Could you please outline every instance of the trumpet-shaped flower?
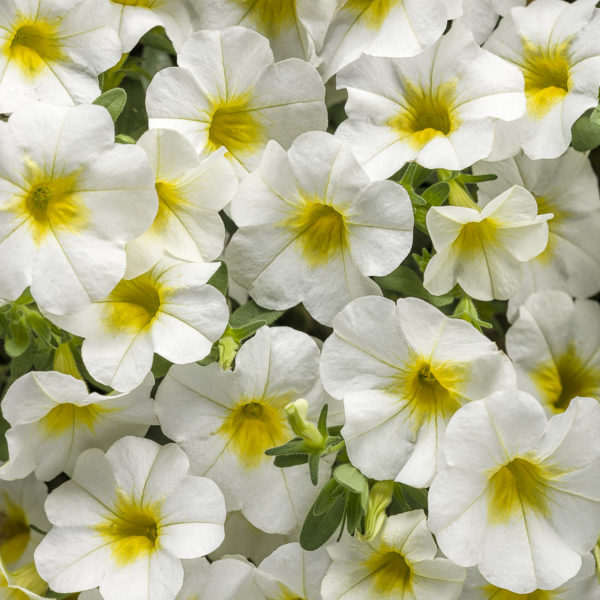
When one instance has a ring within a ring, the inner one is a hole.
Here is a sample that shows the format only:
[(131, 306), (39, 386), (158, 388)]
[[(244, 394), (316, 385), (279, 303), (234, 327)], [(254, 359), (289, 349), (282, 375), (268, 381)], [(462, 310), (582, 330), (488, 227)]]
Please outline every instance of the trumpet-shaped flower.
[(424, 167), (433, 168), (463, 169), (486, 157), (491, 152), (494, 133), (494, 119), (513, 120), (521, 116), (525, 109), (525, 97), (523, 93), (523, 76), (515, 66), (480, 48), (466, 28), (456, 23), (442, 39), (416, 57), (403, 59), (363, 56), (340, 72), (337, 77), (338, 87), (348, 87), (347, 118), (335, 133), (351, 143), (357, 157), (369, 175), (376, 178), (386, 178), (396, 172), (408, 161), (414, 160)]
[(172, 367), (158, 389), (156, 409), (161, 426), (166, 435), (179, 443), (189, 456), (194, 472), (214, 479), (225, 493), (228, 510), (240, 510), (253, 525), (269, 533), (287, 533), (299, 526), (318, 491), (307, 482), (306, 464), (283, 469), (274, 466), (272, 458), (265, 455), (266, 449), (283, 444), (294, 437), (285, 417), (284, 409), (287, 404), (301, 397), (311, 401), (310, 418), (318, 416), (323, 400), (318, 374), (319, 351), (315, 342), (307, 335), (288, 328), (262, 328), (237, 352), (235, 371), (224, 371), (216, 362), (207, 366), (189, 365)]
[(330, 26), (322, 49), (319, 53), (323, 61), (321, 69), (325, 81), (359, 57), (363, 53), (376, 56), (397, 57), (410, 57), (419, 54), (427, 47), (435, 43), (443, 34), (449, 19), (453, 19), (461, 14), (460, 0), (432, 0), (425, 2), (418, 0), (342, 0), (338, 2), (339, 8)]
[(261, 562), (257, 570), (256, 579), (258, 586), (263, 592), (267, 599), (284, 600), (292, 599), (313, 600), (322, 600), (321, 591), (321, 583), (331, 562), (325, 549), (321, 548), (311, 552), (304, 551), (298, 543), (295, 542), (281, 546)]
[(475, 39), (479, 44), (483, 44), (489, 37), (498, 24), (498, 17), (503, 17), (513, 8), (517, 6), (524, 6), (527, 0), (463, 0), (463, 12), (461, 21), (471, 30)]
[(297, 139), (287, 154), (274, 141), (268, 145), (258, 170), (244, 179), (232, 205), (232, 215), (239, 228), (227, 248), (225, 256), (233, 278), (248, 291), (258, 304), (275, 309), (286, 309), (302, 301), (313, 317), (326, 324), (353, 298), (382, 292), (367, 275), (386, 275), (401, 263), (410, 250), (412, 242), (413, 213), (408, 196), (402, 187), (393, 182), (372, 182), (358, 164), (347, 144), (326, 133), (310, 132)]
[(127, 278), (132, 278), (147, 271), (166, 253), (176, 258), (192, 262), (207, 262), (215, 259), (222, 253), (225, 237), (225, 229), (218, 212), (228, 204), (237, 189), (237, 180), (232, 168), (225, 158), (217, 153), (202, 162), (196, 154), (192, 145), (184, 136), (173, 130), (151, 129), (138, 140), (138, 145), (145, 151), (155, 175), (159, 208), (153, 224), (143, 235), (127, 245)]
[(174, 363), (181, 364), (200, 360), (210, 352), (212, 345), (222, 334), (227, 324), (229, 312), (225, 299), (219, 291), (206, 283), (218, 268), (219, 263), (185, 263), (165, 256), (150, 270), (132, 279), (122, 279), (106, 297), (85, 307), (81, 311), (63, 316), (47, 315), (50, 319), (62, 328), (85, 338), (82, 347), (82, 358), (89, 372), (97, 381), (123, 392), (129, 392), (138, 386), (151, 369), (154, 352)]
[(191, 16), (188, 3), (184, 0), (111, 0), (111, 26), (118, 31), (121, 42), (123, 52), (130, 52), (144, 34), (154, 27), (163, 27), (175, 48), (178, 51), (186, 40), (192, 33)]
[(327, 549), (332, 559), (332, 563), (323, 581), (321, 593), (324, 600), (351, 600), (392, 599), (399, 598), (407, 600), (457, 600), (460, 594), (466, 574), (465, 569), (454, 564), (449, 559), (436, 557), (437, 546), (428, 528), (424, 512), (420, 510), (391, 516), (387, 519), (381, 532), (374, 540), (367, 542), (348, 536), (339, 543), (329, 545)]
[(211, 0), (200, 4), (197, 8), (196, 29), (222, 29), (229, 26), (240, 25), (254, 30), (268, 38), (277, 60), (298, 57), (316, 65), (320, 60), (317, 56), (317, 52), (321, 47), (330, 22), (336, 9), (336, 0), (252, 0)]
[(595, 563), (592, 555), (588, 553), (582, 557), (582, 567), (578, 574), (566, 583), (553, 590), (536, 590), (527, 595), (516, 594), (505, 589), (499, 588), (488, 582), (480, 575), (476, 568), (468, 569), (464, 588), (460, 600), (600, 600), (600, 588), (595, 573)]
[(226, 151), (226, 157), (243, 173), (256, 167), (268, 140), (274, 139), (287, 148), (299, 134), (307, 131), (325, 129), (327, 120), (324, 98), (324, 86), (316, 69), (304, 61), (297, 59), (289, 59), (276, 63), (267, 39), (255, 32), (242, 27), (231, 27), (221, 31), (201, 31), (192, 35), (182, 48), (178, 56), (178, 67), (164, 69), (156, 74), (148, 88), (146, 102), (151, 128), (165, 128), (174, 129), (188, 136), (198, 152), (206, 156), (223, 147)]
[(529, 594), (538, 589), (554, 589), (564, 584), (580, 571), (583, 555), (593, 548), (600, 532), (600, 446), (597, 442), (597, 432), (600, 425), (600, 405), (592, 398), (576, 398), (565, 413), (554, 416), (548, 423), (541, 404), (528, 393), (515, 391), (498, 392), (484, 399), (464, 406), (452, 419), (447, 429), (444, 452), (446, 463), (433, 482), (429, 492), (429, 525), (444, 555), (463, 567), (477, 565), (482, 575), (492, 584), (518, 594)]
[(117, 62), (121, 55), (121, 46), (117, 35), (110, 27), (110, 3), (106, 0), (41, 0), (34, 2), (18, 0), (4, 0), (0, 13), (0, 113), (10, 113), (26, 103), (33, 101), (45, 101), (53, 104), (68, 105), (90, 102), (100, 94), (97, 76)]
[(215, 483), (208, 479), (189, 475), (189, 462), (184, 452), (174, 443), (161, 446), (150, 440), (125, 436), (117, 442), (105, 454), (97, 449), (86, 450), (78, 458), (72, 479), (53, 491), (46, 502), (45, 509), (53, 527), (35, 551), (35, 561), (39, 572), (55, 591), (63, 594), (98, 587), (105, 600), (172, 600), (182, 586), (183, 574), (181, 560), (204, 556), (222, 542), (225, 506), (222, 494)]
[(65, 374), (51, 371), (47, 372), (30, 372), (16, 380), (9, 389), (2, 401), (2, 414), (11, 426), (6, 435), (9, 459), (0, 469), (0, 479), (19, 479), (34, 471), (38, 479), (49, 480), (64, 472), (71, 475), (77, 458), (82, 451), (88, 448), (108, 449), (114, 442), (125, 435), (144, 436), (150, 425), (157, 424), (150, 392), (154, 381), (150, 374), (141, 386), (129, 394), (119, 394), (103, 396), (95, 392), (89, 394), (85, 382)]
[(115, 144), (113, 123), (108, 112), (101, 106), (83, 105), (67, 108), (38, 104), (31, 104), (14, 112), (6, 123), (0, 122), (0, 272), (0, 296), (14, 300), (30, 285), (32, 295), (42, 310), (58, 314), (65, 314), (104, 297), (124, 275), (126, 263), (125, 244), (145, 231), (151, 224), (158, 208), (152, 172), (142, 151), (134, 146)]
[(47, 600), (45, 595), (48, 590), (48, 584), (39, 575), (32, 561), (14, 570), (9, 570), (0, 562), (0, 597), (9, 600)]
[(432, 207), (427, 214), (427, 225), (436, 253), (429, 262), (424, 274), (424, 284), (427, 290), (436, 295), (446, 293), (458, 283), (468, 295), (481, 300), (508, 299), (518, 291), (523, 275), (522, 265), (540, 255), (548, 244), (548, 220), (552, 218), (552, 214), (538, 214), (538, 206), (533, 196), (521, 186), (513, 186), (486, 204), (483, 208), (456, 206)]
[(542, 404), (549, 414), (560, 413), (567, 409), (572, 399), (578, 396), (593, 397), (600, 402), (600, 307), (597, 302), (585, 300), (573, 301), (568, 294), (558, 291), (536, 293), (530, 296), (520, 310), (518, 319), (509, 329), (506, 335), (507, 351), (515, 366), (520, 388), (535, 396)]
[(467, 322), (446, 317), (443, 313), (425, 302), (414, 298), (401, 299), (396, 303), (384, 298), (368, 297), (352, 301), (333, 321), (334, 332), (324, 343), (321, 365), (321, 374), (325, 390), (334, 397), (343, 400), (346, 422), (342, 430), (350, 460), (364, 475), (380, 480), (396, 480), (417, 487), (428, 487), (443, 459), (442, 453), (447, 422), (463, 404), (480, 399), (497, 390), (513, 388), (516, 384), (514, 371), (508, 359), (496, 346)]
[(600, 247), (597, 242), (600, 235), (600, 198), (597, 179), (587, 156), (570, 148), (562, 157), (550, 160), (532, 160), (521, 154), (501, 162), (481, 162), (473, 166), (474, 174), (489, 173), (497, 175), (497, 180), (480, 184), (478, 197), (480, 204), (485, 205), (495, 196), (513, 185), (523, 186), (533, 194), (540, 214), (550, 213), (554, 216), (548, 221), (549, 232), (548, 245), (542, 253), (522, 266), (523, 274), (518, 291), (511, 296), (508, 314), (511, 319), (532, 292), (554, 289), (567, 291), (574, 297), (585, 297), (593, 295), (600, 290)]
[(500, 143), (495, 145), (490, 160), (497, 160), (515, 155), (521, 146), (530, 159), (556, 158), (565, 152), (571, 141), (571, 128), (576, 119), (588, 109), (598, 104), (598, 88), (600, 84), (600, 39), (597, 33), (600, 22), (600, 15), (594, 0), (579, 0), (572, 4), (559, 0), (537, 0), (528, 6), (515, 8), (501, 22), (486, 44), (486, 49), (516, 65), (524, 74), (527, 111), (523, 117), (510, 123), (500, 123), (496, 138)]

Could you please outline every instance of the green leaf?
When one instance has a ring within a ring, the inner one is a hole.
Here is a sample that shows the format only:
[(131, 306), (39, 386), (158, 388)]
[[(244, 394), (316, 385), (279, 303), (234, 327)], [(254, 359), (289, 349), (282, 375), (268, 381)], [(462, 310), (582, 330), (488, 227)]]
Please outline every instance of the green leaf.
[(600, 145), (600, 125), (590, 119), (596, 109), (589, 109), (572, 125), (572, 145), (575, 150), (582, 152), (593, 150)]
[(343, 490), (334, 479), (330, 479), (321, 490), (312, 507), (313, 515), (318, 516), (323, 514), (330, 510), (331, 508), (343, 493)]
[(268, 456), (293, 455), (306, 454), (306, 446), (304, 440), (300, 438), (295, 438), (283, 445), (267, 449), (264, 453)]
[(327, 512), (318, 515), (314, 515), (312, 506), (309, 511), (301, 529), (299, 541), (303, 549), (310, 551), (316, 550), (327, 542), (333, 534), (341, 522), (345, 511), (345, 499), (344, 495), (340, 495), (336, 501)]
[(208, 284), (214, 287), (218, 290), (225, 296), (227, 295), (228, 287), (228, 271), (227, 266), (225, 262), (221, 262), (219, 267), (211, 277), (208, 281)]
[(420, 489), (409, 486), (405, 484), (396, 483), (395, 493), (400, 494), (402, 499), (408, 510), (413, 510), (422, 509), (427, 511), (428, 501), (428, 493), (427, 489)]
[(308, 462), (308, 454), (293, 454), (291, 455), (283, 455), (275, 456), (274, 461), (274, 465), (279, 468), (285, 468), (299, 465), (304, 464)]
[(146, 33), (140, 40), (140, 44), (164, 51), (175, 56), (176, 52), (171, 41), (170, 41), (162, 27), (155, 27)]
[(153, 360), (152, 369), (152, 373), (156, 380), (165, 376), (172, 365), (172, 363), (158, 354), (155, 354)]
[(266, 325), (266, 321), (262, 320), (259, 320), (237, 328), (233, 328), (228, 326), (224, 334), (224, 337), (228, 335), (234, 339), (237, 343), (239, 343), (251, 336), (259, 329), (263, 326)]
[(448, 197), (450, 192), (450, 187), (447, 182), (441, 181), (443, 182), (438, 182), (429, 187), (421, 194), (426, 203), (432, 206), (438, 206), (444, 203)]
[(318, 482), (318, 478), (320, 463), (321, 454), (318, 452), (314, 452), (309, 455), (308, 458), (310, 477), (312, 484), (316, 486)]
[(482, 174), (478, 175), (472, 174), (461, 174), (458, 178), (462, 183), (467, 184), (477, 183), (491, 181), (497, 180), (498, 176), (494, 174)]
[(230, 326), (234, 328), (239, 328), (251, 323), (260, 322), (270, 325), (276, 321), (285, 311), (279, 311), (266, 309), (258, 305), (252, 300), (251, 300), (237, 309), (232, 314), (230, 320)]
[(127, 102), (123, 111), (117, 120), (115, 126), (117, 135), (123, 134), (137, 140), (148, 128), (148, 117), (145, 106), (145, 91), (141, 81), (130, 78), (126, 78), (121, 82), (121, 86), (125, 91), (127, 95)]
[(123, 134), (119, 134), (115, 137), (115, 141), (116, 143), (127, 144), (136, 144), (136, 140), (133, 138), (127, 135)]
[(127, 94), (125, 90), (121, 88), (114, 88), (102, 94), (97, 98), (92, 103), (106, 108), (114, 123), (121, 114), (127, 102)]
[(317, 428), (319, 432), (324, 438), (328, 437), (327, 423), (328, 409), (328, 405), (324, 404), (322, 408), (318, 419)]
[(5, 351), (12, 359), (23, 355), (30, 345), (30, 335), (28, 329), (22, 321), (14, 321), (9, 325), (11, 337), (5, 340)]
[(363, 474), (351, 464), (342, 464), (335, 468), (333, 475), (334, 479), (342, 486), (353, 493), (361, 494), (366, 487), (368, 494), (368, 484), (367, 480)]
[(595, 125), (600, 126), (600, 106), (599, 106), (595, 108), (590, 116), (590, 121)]

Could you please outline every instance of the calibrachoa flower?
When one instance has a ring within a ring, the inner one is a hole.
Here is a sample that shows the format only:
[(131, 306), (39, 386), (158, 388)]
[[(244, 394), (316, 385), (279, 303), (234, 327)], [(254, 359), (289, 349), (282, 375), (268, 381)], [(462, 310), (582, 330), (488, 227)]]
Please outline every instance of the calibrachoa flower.
[(598, 104), (598, 88), (600, 84), (600, 39), (597, 34), (600, 23), (600, 15), (594, 0), (579, 0), (571, 4), (560, 0), (537, 0), (528, 6), (515, 8), (501, 22), (486, 44), (486, 49), (516, 65), (524, 74), (527, 111), (523, 117), (508, 124), (499, 124), (500, 130), (496, 137), (502, 146), (495, 145), (492, 160), (513, 156), (521, 146), (527, 155), (534, 159), (559, 157), (567, 148), (571, 140), (571, 127), (578, 117), (588, 109)]
[(548, 244), (548, 220), (553, 216), (549, 214), (538, 215), (538, 206), (533, 196), (521, 186), (514, 186), (489, 202), (484, 207), (434, 206), (427, 213), (427, 225), (436, 253), (429, 262), (424, 274), (424, 285), (429, 292), (436, 295), (445, 294), (458, 283), (468, 295), (481, 300), (508, 299), (518, 291), (523, 275), (522, 265), (540, 255)]
[(64, 316), (48, 315), (50, 319), (63, 328), (85, 338), (82, 347), (82, 358), (89, 372), (96, 380), (122, 392), (131, 391), (140, 384), (151, 369), (154, 352), (174, 363), (180, 364), (200, 360), (210, 352), (212, 345), (222, 334), (227, 324), (229, 312), (225, 299), (219, 291), (206, 283), (218, 268), (220, 263), (185, 263), (165, 256), (150, 270), (132, 279), (124, 279), (104, 298), (85, 307), (81, 311)]
[(598, 182), (587, 156), (569, 148), (559, 159), (534, 161), (521, 154), (504, 161), (478, 163), (472, 167), (475, 174), (491, 173), (499, 176), (496, 180), (480, 184), (478, 195), (480, 204), (485, 205), (494, 197), (513, 185), (523, 186), (535, 196), (539, 214), (551, 213), (553, 217), (548, 221), (549, 233), (548, 244), (545, 250), (532, 260), (522, 265), (523, 274), (520, 287), (511, 297), (508, 314), (511, 319), (531, 292), (561, 288), (576, 297), (592, 296), (600, 290), (600, 247), (596, 241), (600, 236), (600, 195), (598, 189)]
[(0, 269), (3, 275), (0, 279), (0, 296), (15, 300), (27, 286), (31, 286), (31, 293), (41, 309), (58, 314), (65, 314), (104, 297), (124, 275), (126, 263), (125, 243), (143, 233), (151, 224), (158, 208), (152, 172), (142, 151), (134, 146), (115, 144), (113, 123), (108, 112), (100, 106), (84, 105), (66, 108), (40, 104), (31, 104), (14, 112), (6, 123), (0, 122)]
[(475, 39), (479, 44), (483, 44), (489, 37), (498, 24), (498, 17), (506, 15), (513, 7), (526, 5), (526, 0), (463, 0), (463, 6), (462, 21), (471, 31)]
[(538, 589), (553, 589), (564, 584), (580, 571), (583, 555), (593, 548), (600, 532), (600, 446), (597, 442), (597, 432), (600, 425), (600, 406), (595, 399), (579, 398), (572, 401), (567, 411), (547, 421), (542, 405), (529, 394), (515, 391), (498, 392), (485, 399), (465, 405), (451, 420), (446, 433), (444, 454), (447, 462), (434, 480), (429, 493), (429, 525), (445, 555), (458, 564), (478, 567), (481, 573), (490, 583), (518, 594), (526, 594)]
[(38, 574), (33, 562), (30, 562), (15, 570), (8, 570), (0, 561), (0, 597), (7, 600), (46, 600), (45, 594), (48, 589), (48, 585)]
[(196, 8), (197, 18), (194, 22), (196, 29), (221, 29), (235, 25), (240, 25), (254, 30), (268, 38), (277, 60), (293, 57), (298, 57), (316, 65), (320, 60), (316, 54), (322, 45), (327, 30), (336, 7), (336, 0), (279, 0), (275, 2), (271, 0), (209, 0), (198, 4)]
[(443, 458), (442, 452), (446, 425), (451, 416), (464, 404), (484, 397), (495, 391), (515, 386), (515, 374), (509, 360), (495, 345), (465, 321), (449, 318), (432, 306), (415, 298), (401, 299), (396, 303), (384, 298), (368, 297), (352, 301), (333, 321), (334, 332), (324, 343), (321, 364), (321, 373), (325, 390), (336, 398), (343, 399), (346, 422), (342, 430), (350, 460), (366, 476), (381, 480), (394, 479), (416, 487), (428, 487)]
[(186, 0), (110, 0), (112, 5), (111, 20), (112, 27), (118, 31), (122, 46), (123, 52), (130, 52), (144, 33), (155, 27), (164, 27), (168, 36), (176, 49), (179, 50), (185, 41), (192, 34), (191, 17)]
[(298, 138), (287, 153), (275, 142), (269, 143), (258, 170), (244, 179), (232, 203), (232, 216), (239, 228), (227, 248), (225, 256), (233, 278), (247, 289), (257, 303), (268, 308), (286, 309), (302, 301), (313, 317), (326, 324), (353, 298), (382, 292), (367, 275), (386, 275), (401, 263), (411, 249), (413, 217), (408, 194), (395, 182), (372, 182), (356, 161), (349, 146), (327, 133), (311, 132)]
[(534, 395), (543, 405), (549, 414), (563, 412), (576, 396), (592, 397), (600, 401), (600, 348), (597, 343), (600, 338), (600, 307), (597, 302), (585, 300), (573, 301), (567, 293), (557, 291), (532, 294), (520, 309), (518, 319), (508, 330), (506, 336), (507, 351), (515, 366), (520, 388)]
[(446, 28), (448, 20), (455, 18), (461, 14), (460, 0), (430, 0), (426, 2), (419, 0), (378, 0), (374, 2), (367, 0), (342, 0), (338, 2), (339, 8), (328, 30), (324, 45), (320, 53), (323, 60), (321, 68), (325, 81), (364, 53), (375, 56), (406, 57), (417, 55), (440, 38)]
[(428, 528), (424, 512), (419, 510), (391, 516), (387, 519), (381, 532), (373, 541), (368, 542), (347, 536), (339, 543), (330, 544), (327, 549), (333, 561), (324, 579), (321, 592), (324, 600), (361, 600), (402, 598), (408, 600), (455, 600), (459, 597), (466, 574), (465, 570), (446, 559), (437, 557), (437, 546)]
[(0, 113), (10, 113), (27, 102), (41, 100), (55, 104), (68, 105), (90, 102), (100, 94), (97, 76), (117, 62), (121, 55), (121, 46), (117, 35), (110, 27), (110, 3), (106, 0), (41, 0), (37, 1), (3, 0), (0, 12)]
[(324, 98), (324, 87), (316, 69), (300, 59), (289, 59), (275, 64), (267, 39), (255, 32), (241, 27), (231, 27), (221, 31), (203, 31), (195, 33), (184, 45), (178, 55), (178, 67), (164, 69), (155, 75), (148, 89), (146, 101), (151, 128), (163, 127), (176, 130), (188, 136), (197, 150), (206, 156), (223, 147), (227, 150), (226, 155), (241, 172), (255, 168), (268, 140), (273, 139), (288, 147), (297, 136), (305, 131), (325, 129), (327, 120)]
[(307, 465), (279, 469), (273, 465), (273, 459), (264, 454), (265, 450), (283, 444), (294, 436), (286, 420), (284, 406), (299, 398), (305, 398), (311, 402), (310, 418), (316, 418), (324, 401), (318, 377), (319, 351), (315, 342), (306, 334), (287, 328), (263, 328), (239, 350), (234, 371), (224, 371), (216, 362), (207, 366), (189, 365), (172, 367), (160, 386), (156, 397), (159, 422), (166, 435), (180, 444), (189, 456), (194, 472), (213, 478), (225, 493), (228, 510), (240, 510), (253, 525), (269, 533), (287, 533), (299, 526), (318, 490), (308, 483)]
[(147, 132), (139, 139), (138, 144), (145, 152), (155, 174), (155, 186), (159, 202), (158, 212), (150, 229), (141, 236), (127, 245), (127, 278), (132, 278), (148, 270), (166, 253), (176, 258), (193, 262), (206, 262), (216, 259), (224, 249), (225, 229), (218, 212), (228, 204), (237, 189), (237, 182), (233, 169), (227, 160), (217, 152), (203, 162), (198, 158), (191, 143), (182, 135), (172, 130), (153, 129)]
[(595, 573), (595, 564), (593, 556), (589, 553), (582, 556), (582, 567), (578, 574), (563, 585), (553, 590), (537, 590), (529, 594), (519, 595), (493, 585), (486, 581), (475, 568), (468, 569), (464, 588), (460, 600), (598, 600), (600, 596), (600, 588)]
[(525, 97), (523, 93), (523, 77), (515, 66), (480, 48), (467, 29), (456, 24), (441, 40), (415, 57), (402, 59), (363, 56), (337, 75), (338, 87), (348, 87), (348, 101), (345, 108), (349, 118), (340, 125), (336, 134), (351, 143), (357, 157), (369, 175), (378, 178), (385, 178), (395, 173), (408, 161), (414, 160), (424, 167), (433, 168), (463, 169), (486, 157), (491, 152), (494, 133), (494, 119), (513, 120), (521, 116), (525, 109)]
[(35, 561), (39, 572), (55, 591), (61, 593), (77, 592), (98, 586), (104, 600), (174, 599), (183, 582), (183, 569), (180, 559), (189, 559), (206, 555), (222, 542), (225, 506), (222, 494), (215, 483), (208, 479), (189, 475), (189, 462), (184, 452), (174, 443), (161, 446), (150, 440), (125, 436), (117, 442), (105, 454), (97, 449), (86, 450), (78, 458), (72, 479), (53, 491), (48, 498), (45, 508), (53, 527), (35, 551)]
[(64, 472), (71, 474), (78, 456), (85, 449), (94, 447), (106, 450), (117, 440), (126, 435), (144, 436), (150, 425), (158, 424), (155, 414), (150, 393), (154, 381), (152, 375), (148, 376), (142, 385), (129, 394), (118, 394), (103, 396), (95, 392), (89, 393), (86, 384), (72, 376), (57, 372), (30, 372), (16, 380), (9, 389), (2, 401), (2, 414), (11, 426), (6, 435), (9, 459), (0, 469), (0, 479), (19, 479), (33, 472), (40, 480), (49, 480)]
[(261, 562), (256, 573), (257, 586), (263, 591), (267, 599), (284, 600), (290, 599), (315, 600), (321, 600), (321, 582), (331, 562), (325, 549), (321, 548), (311, 552), (304, 551), (298, 543), (295, 542), (281, 546)]

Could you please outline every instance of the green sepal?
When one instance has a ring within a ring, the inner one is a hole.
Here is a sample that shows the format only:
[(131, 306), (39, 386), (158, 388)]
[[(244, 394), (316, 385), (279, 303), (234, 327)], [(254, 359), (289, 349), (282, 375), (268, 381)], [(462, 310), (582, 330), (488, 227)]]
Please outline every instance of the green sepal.
[(484, 328), (488, 329), (493, 327), (492, 323), (482, 320), (479, 315), (478, 311), (473, 300), (468, 295), (464, 294), (458, 303), (452, 315), (452, 317), (464, 320), (470, 323), (480, 331)]
[(328, 409), (328, 405), (329, 404), (325, 403), (322, 408), (318, 419), (317, 428), (319, 432), (326, 440), (326, 445), (327, 443), (328, 434), (327, 423)]
[(115, 141), (116, 143), (125, 144), (136, 144), (136, 140), (133, 138), (125, 134), (119, 134), (115, 137)]
[(450, 192), (450, 187), (448, 183), (444, 181), (441, 181), (434, 184), (423, 191), (421, 195), (423, 200), (430, 206), (440, 206), (448, 199)]
[(267, 449), (264, 453), (268, 456), (281, 456), (290, 455), (307, 454), (307, 448), (305, 443), (303, 439), (297, 437), (284, 444), (280, 446)]
[(363, 474), (351, 464), (343, 464), (338, 466), (337, 466), (333, 472), (333, 477), (339, 484), (350, 492), (358, 494), (362, 493), (366, 486), (368, 493), (368, 484), (367, 480)]
[(122, 113), (127, 101), (127, 93), (123, 88), (117, 87), (119, 88), (114, 88), (107, 91), (102, 94), (93, 101), (93, 104), (103, 106), (109, 113), (114, 123)]
[(462, 174), (457, 177), (463, 184), (470, 184), (491, 181), (497, 180), (498, 176), (494, 174), (482, 174), (478, 175), (472, 174)]
[(311, 509), (314, 516), (318, 516), (323, 514), (329, 510), (343, 493), (343, 490), (334, 479), (330, 479), (321, 490), (314, 503)]
[(279, 311), (266, 309), (258, 305), (252, 299), (250, 301), (236, 309), (232, 314), (230, 320), (230, 326), (234, 328), (240, 328), (256, 322), (260, 322), (269, 325), (273, 324), (277, 319), (283, 315), (284, 311)]
[(319, 468), (320, 464), (321, 454), (320, 452), (314, 452), (308, 455), (308, 461), (311, 483), (316, 486), (318, 483)]
[(274, 465), (279, 468), (286, 468), (300, 465), (308, 463), (308, 455), (304, 454), (292, 454), (290, 455), (281, 455), (275, 456), (274, 461)]

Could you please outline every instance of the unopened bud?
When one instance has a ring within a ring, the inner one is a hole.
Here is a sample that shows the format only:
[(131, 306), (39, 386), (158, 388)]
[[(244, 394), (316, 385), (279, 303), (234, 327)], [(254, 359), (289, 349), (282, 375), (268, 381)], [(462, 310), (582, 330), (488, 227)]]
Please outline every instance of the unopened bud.
[(366, 517), (365, 518), (365, 531), (361, 538), (367, 541), (374, 539), (381, 529), (385, 521), (386, 515), (386, 510), (392, 500), (395, 482), (387, 479), (386, 481), (379, 481), (374, 484), (370, 490)]
[(83, 378), (78, 368), (69, 343), (67, 342), (59, 344), (59, 345), (55, 352), (53, 360), (53, 370), (59, 372), (66, 374), (78, 379), (83, 380)]
[(307, 419), (309, 405), (305, 399), (300, 399), (285, 406), (285, 413), (290, 426), (295, 434), (299, 437), (303, 439), (316, 450), (324, 448), (324, 441), (323, 437), (316, 426)]

